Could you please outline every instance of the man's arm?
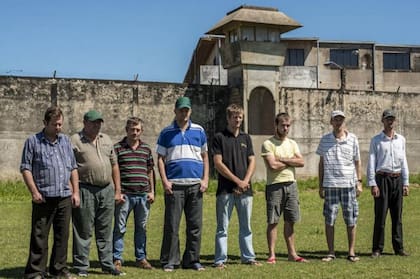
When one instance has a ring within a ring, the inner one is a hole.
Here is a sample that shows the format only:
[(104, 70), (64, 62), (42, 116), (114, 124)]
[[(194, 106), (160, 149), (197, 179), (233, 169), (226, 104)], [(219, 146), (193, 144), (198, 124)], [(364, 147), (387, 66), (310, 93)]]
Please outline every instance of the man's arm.
[(35, 203), (41, 203), (45, 201), (43, 197), (36, 186), (32, 174), (32, 172), (26, 169), (22, 171), (22, 175), (25, 183), (27, 187), (30, 192), (32, 197), (32, 201)]
[(203, 175), (201, 181), (201, 185), (200, 190), (201, 192), (205, 192), (206, 191), (208, 187), (209, 171), (209, 166), (208, 153), (207, 151), (202, 153), (201, 154), (203, 161)]
[(356, 188), (356, 196), (359, 196), (363, 190), (362, 179), (362, 170), (361, 172), (362, 167), (361, 162), (360, 160), (357, 160), (353, 163), (355, 164), (355, 168), (357, 177)]
[(294, 157), (292, 158), (276, 158), (278, 161), (288, 166), (293, 167), (304, 167), (304, 161), (303, 157), (300, 153), (296, 153)]
[(72, 192), (72, 198), (71, 196), (73, 207), (78, 207), (80, 206), (80, 202), (79, 183), (79, 178), (77, 169), (73, 169), (71, 172), (70, 181), (69, 185)]
[(324, 169), (323, 158), (321, 155), (319, 162), (318, 169), (319, 187), (319, 195), (322, 200), (325, 196), (325, 193), (323, 187)]
[(264, 156), (263, 157), (263, 158), (266, 164), (266, 166), (272, 170), (280, 171), (286, 169), (288, 166), (284, 163), (276, 159), (274, 155), (272, 154), (268, 154)]
[(112, 178), (114, 183), (115, 199), (116, 203), (118, 204), (122, 202), (125, 202), (124, 198), (121, 193), (121, 187), (120, 174), (119, 167), (117, 163), (116, 163), (112, 165)]
[(376, 172), (376, 146), (374, 138), (373, 137), (370, 144), (367, 171), (367, 186), (371, 187), (371, 195), (376, 198), (380, 196), (380, 192), (378, 187), (377, 186), (375, 178)]
[(223, 158), (221, 154), (217, 154), (213, 156), (213, 158), (214, 164), (217, 171), (223, 176), (236, 184), (242, 191), (246, 191), (248, 189), (249, 185), (250, 179), (255, 170), (255, 156), (250, 156), (248, 159), (249, 163), (246, 174), (243, 180), (242, 180), (233, 173), (231, 171), (223, 162)]
[(172, 187), (172, 183), (169, 181), (168, 180), (166, 174), (165, 162), (165, 158), (163, 155), (159, 154), (158, 155), (158, 168), (160, 175), (163, 187), (166, 194), (173, 194)]
[(153, 203), (155, 198), (154, 199), (155, 194), (154, 191), (155, 187), (154, 182), (154, 170), (152, 167), (148, 172), (148, 178), (149, 182), (150, 190), (147, 195), (147, 199), (149, 203)]

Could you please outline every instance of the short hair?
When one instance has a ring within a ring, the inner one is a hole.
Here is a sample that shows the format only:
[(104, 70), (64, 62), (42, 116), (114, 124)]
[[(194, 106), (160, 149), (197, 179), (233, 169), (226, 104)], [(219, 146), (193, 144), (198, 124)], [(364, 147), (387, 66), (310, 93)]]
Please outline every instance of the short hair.
[(277, 114), (275, 118), (275, 124), (277, 125), (279, 124), (281, 120), (290, 120), (290, 117), (288, 113), (286, 112), (281, 112)]
[(144, 122), (141, 118), (137, 117), (131, 117), (127, 119), (126, 124), (126, 129), (131, 126), (135, 126), (140, 124), (142, 127), (143, 129), (143, 124)]
[(48, 123), (51, 119), (60, 117), (60, 116), (64, 118), (62, 111), (58, 106), (50, 106), (46, 111), (44, 115), (44, 121)]
[(244, 114), (244, 110), (243, 107), (237, 104), (230, 104), (226, 109), (226, 114), (229, 119), (232, 115), (233, 115), (237, 113)]

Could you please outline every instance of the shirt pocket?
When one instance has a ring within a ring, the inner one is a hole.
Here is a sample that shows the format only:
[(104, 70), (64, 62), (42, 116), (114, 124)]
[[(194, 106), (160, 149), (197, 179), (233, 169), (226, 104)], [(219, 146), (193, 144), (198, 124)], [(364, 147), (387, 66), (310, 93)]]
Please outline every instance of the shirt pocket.
[(344, 145), (340, 147), (341, 154), (343, 159), (344, 159), (344, 162), (346, 165), (354, 163), (353, 162), (353, 149), (349, 146), (344, 146)]

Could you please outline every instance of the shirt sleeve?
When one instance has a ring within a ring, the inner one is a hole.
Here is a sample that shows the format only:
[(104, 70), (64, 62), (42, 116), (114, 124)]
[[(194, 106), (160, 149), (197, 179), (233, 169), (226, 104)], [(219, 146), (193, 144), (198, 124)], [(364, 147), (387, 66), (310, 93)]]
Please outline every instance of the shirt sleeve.
[(32, 172), (32, 166), (34, 150), (33, 145), (30, 137), (25, 141), (24, 148), (22, 154), (20, 169), (21, 172), (25, 170), (28, 170)]
[(266, 157), (264, 156), (270, 155), (274, 155), (274, 151), (272, 149), (272, 145), (270, 140), (267, 140), (263, 142), (261, 149), (261, 156)]
[(368, 162), (367, 167), (367, 178), (368, 186), (373, 187), (373, 186), (377, 186), (375, 178), (376, 168), (376, 147), (375, 138), (372, 138), (370, 145), (369, 152)]
[(403, 147), (403, 152), (402, 156), (403, 156), (402, 160), (401, 171), (403, 183), (404, 186), (408, 186), (409, 184), (409, 172), (407, 160), (406, 155), (406, 144), (405, 139), (404, 137), (402, 141)]

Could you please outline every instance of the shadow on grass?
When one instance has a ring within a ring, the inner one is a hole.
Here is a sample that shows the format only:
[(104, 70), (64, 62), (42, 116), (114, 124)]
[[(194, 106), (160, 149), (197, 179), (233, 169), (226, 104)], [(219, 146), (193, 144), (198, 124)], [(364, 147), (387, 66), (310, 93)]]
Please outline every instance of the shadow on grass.
[(0, 269), (0, 278), (22, 278), (24, 277), (24, 273), (25, 267), (12, 267), (14, 268), (10, 268)]

